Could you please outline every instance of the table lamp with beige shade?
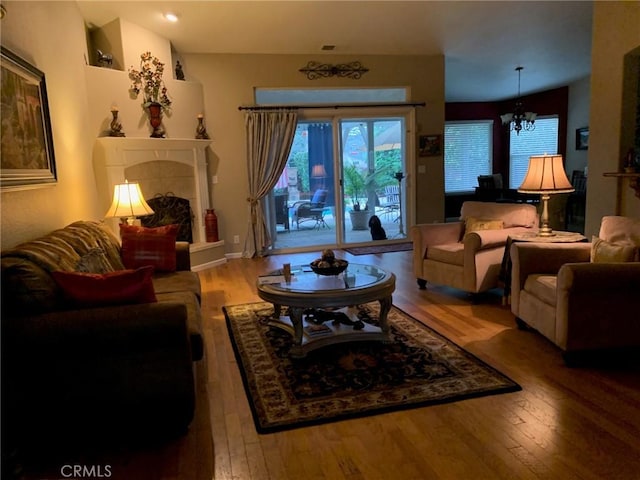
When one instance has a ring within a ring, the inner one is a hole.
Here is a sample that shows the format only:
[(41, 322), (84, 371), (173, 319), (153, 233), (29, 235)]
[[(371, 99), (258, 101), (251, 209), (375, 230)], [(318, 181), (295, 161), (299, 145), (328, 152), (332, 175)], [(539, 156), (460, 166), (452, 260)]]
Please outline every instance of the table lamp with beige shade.
[(124, 184), (115, 184), (113, 198), (111, 206), (104, 217), (111, 218), (115, 217), (122, 218), (126, 218), (127, 225), (133, 225), (137, 216), (143, 216), (155, 214), (153, 210), (147, 203), (144, 198), (138, 183), (129, 183), (126, 179)]
[(323, 164), (317, 164), (312, 166), (312, 170), (311, 177), (317, 180), (317, 188), (321, 188), (324, 189), (324, 181), (327, 176), (326, 170)]
[(564, 169), (562, 155), (557, 154), (549, 155), (545, 154), (541, 155), (530, 156), (528, 169), (523, 182), (517, 190), (519, 193), (540, 194), (543, 206), (541, 216), (538, 236), (543, 237), (549, 237), (554, 235), (549, 223), (548, 202), (551, 194), (570, 193), (575, 190), (568, 179)]

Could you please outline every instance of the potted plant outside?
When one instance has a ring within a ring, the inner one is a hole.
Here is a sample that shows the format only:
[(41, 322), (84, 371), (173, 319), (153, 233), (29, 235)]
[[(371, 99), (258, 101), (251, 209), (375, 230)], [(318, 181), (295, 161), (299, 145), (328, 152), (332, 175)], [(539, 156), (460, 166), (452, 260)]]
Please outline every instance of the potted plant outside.
[(366, 192), (367, 182), (366, 178), (357, 168), (354, 163), (344, 168), (344, 184), (345, 194), (351, 198), (352, 204), (352, 210), (349, 210), (349, 213), (353, 230), (366, 230), (368, 227), (368, 222), (370, 214), (368, 210), (361, 210), (360, 199)]

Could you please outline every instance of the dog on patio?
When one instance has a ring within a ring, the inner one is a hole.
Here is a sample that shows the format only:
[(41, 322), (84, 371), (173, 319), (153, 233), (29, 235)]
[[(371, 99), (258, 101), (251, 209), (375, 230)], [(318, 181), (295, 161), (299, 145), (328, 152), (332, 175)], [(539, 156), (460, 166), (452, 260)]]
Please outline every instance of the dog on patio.
[(372, 240), (385, 240), (387, 239), (385, 231), (378, 216), (376, 215), (372, 215), (369, 220), (368, 224), (371, 232)]

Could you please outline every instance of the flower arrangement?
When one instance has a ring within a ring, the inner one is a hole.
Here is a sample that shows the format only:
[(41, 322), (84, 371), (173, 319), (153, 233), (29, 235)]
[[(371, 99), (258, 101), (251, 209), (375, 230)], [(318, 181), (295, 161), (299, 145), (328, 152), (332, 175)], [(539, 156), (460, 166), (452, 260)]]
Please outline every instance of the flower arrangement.
[(129, 77), (132, 82), (130, 91), (135, 99), (142, 91), (144, 95), (143, 107), (147, 107), (153, 103), (159, 103), (163, 109), (168, 111), (172, 103), (167, 94), (167, 89), (162, 78), (164, 70), (164, 63), (160, 62), (158, 58), (154, 56), (149, 52), (141, 53), (140, 70), (136, 70), (132, 66), (129, 70)]

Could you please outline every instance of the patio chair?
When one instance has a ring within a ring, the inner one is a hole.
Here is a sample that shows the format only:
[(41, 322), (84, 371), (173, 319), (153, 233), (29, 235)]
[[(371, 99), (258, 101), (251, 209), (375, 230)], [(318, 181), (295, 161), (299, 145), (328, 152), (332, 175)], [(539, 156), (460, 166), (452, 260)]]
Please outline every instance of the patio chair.
[(300, 223), (309, 220), (315, 221), (314, 228), (328, 227), (324, 220), (324, 212), (328, 190), (324, 189), (317, 189), (314, 194), (311, 201), (304, 201), (296, 202), (291, 208), (291, 213), (292, 221), (296, 224), (296, 228), (299, 229)]
[(399, 216), (400, 196), (400, 190), (398, 185), (386, 185), (384, 191), (384, 195), (380, 203), (380, 207), (382, 208), (381, 215), (383, 215), (388, 219), (392, 219), (393, 221), (397, 221)]

